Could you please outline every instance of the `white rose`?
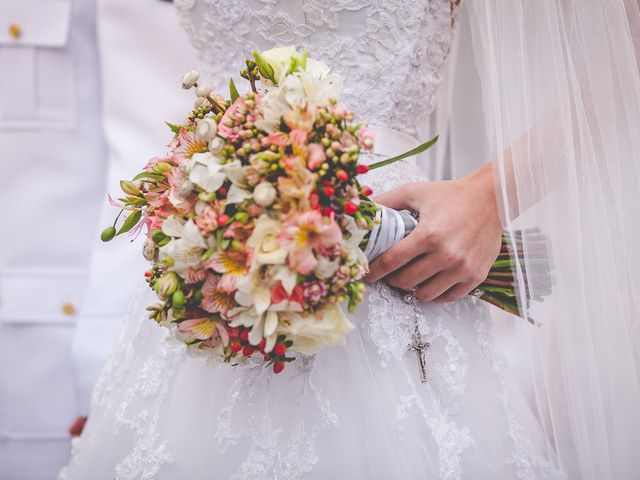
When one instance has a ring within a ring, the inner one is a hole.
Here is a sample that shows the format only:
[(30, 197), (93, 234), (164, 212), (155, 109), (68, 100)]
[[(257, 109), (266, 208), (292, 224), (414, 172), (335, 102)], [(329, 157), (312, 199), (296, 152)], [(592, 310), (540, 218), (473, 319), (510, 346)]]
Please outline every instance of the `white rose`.
[(275, 48), (265, 51), (260, 54), (265, 61), (273, 68), (274, 74), (274, 78), (279, 81), (281, 78), (282, 74), (288, 70), (291, 63), (292, 56), (293, 57), (301, 59), (303, 54), (298, 53), (293, 45), (286, 47), (281, 47)]
[(199, 71), (195, 70), (191, 70), (184, 75), (182, 81), (182, 88), (187, 89), (189, 89), (195, 86), (198, 80), (200, 75)]
[(277, 196), (277, 192), (270, 182), (262, 182), (256, 186), (253, 193), (254, 200), (257, 204), (261, 206), (266, 207), (270, 206), (275, 200)]
[(266, 215), (261, 215), (257, 221), (254, 229), (251, 235), (247, 241), (247, 245), (251, 248), (254, 254), (254, 259), (260, 264), (268, 264), (273, 265), (280, 264), (284, 264), (287, 256), (287, 252), (283, 247), (278, 238), (283, 229), (283, 225), (278, 221), (270, 218)]
[(217, 125), (216, 121), (210, 118), (204, 118), (199, 121), (196, 127), (195, 134), (196, 140), (207, 143), (215, 137), (217, 132)]
[(223, 148), (226, 145), (224, 141), (221, 137), (215, 136), (209, 141), (208, 145), (209, 151), (214, 154), (216, 154), (220, 152)]
[(334, 305), (320, 311), (317, 317), (313, 315), (303, 316), (294, 314), (290, 314), (289, 322), (281, 322), (281, 327), (278, 333), (285, 334), (293, 343), (292, 350), (307, 355), (311, 355), (316, 353), (323, 348), (327, 346), (340, 345), (345, 345), (346, 341), (345, 337), (354, 327), (349, 321), (340, 308)]

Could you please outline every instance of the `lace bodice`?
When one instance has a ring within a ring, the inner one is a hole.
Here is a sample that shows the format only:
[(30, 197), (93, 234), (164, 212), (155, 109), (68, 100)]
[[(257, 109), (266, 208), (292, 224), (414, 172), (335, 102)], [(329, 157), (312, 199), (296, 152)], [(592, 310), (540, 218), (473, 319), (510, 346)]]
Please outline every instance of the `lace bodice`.
[[(449, 0), (176, 0), (182, 23), (199, 55), (202, 69), (218, 88), (225, 89), (230, 77), (237, 77), (243, 58), (256, 49), (262, 50), (277, 46), (292, 45), (306, 48), (313, 57), (324, 61), (345, 77), (344, 102), (362, 118), (373, 124), (400, 130), (420, 139), (425, 137), (424, 127), (435, 103), (435, 94), (443, 76), (445, 64), (453, 37), (457, 2)], [(394, 170), (402, 173), (400, 179), (387, 169), (382, 177), (372, 176), (369, 182), (374, 188), (386, 190), (420, 174), (413, 160)]]

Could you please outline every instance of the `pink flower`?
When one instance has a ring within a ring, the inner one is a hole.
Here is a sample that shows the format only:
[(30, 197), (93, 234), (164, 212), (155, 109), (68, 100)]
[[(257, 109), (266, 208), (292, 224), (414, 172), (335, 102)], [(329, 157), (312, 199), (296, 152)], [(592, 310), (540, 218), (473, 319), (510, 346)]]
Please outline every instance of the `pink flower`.
[(328, 253), (334, 246), (342, 243), (342, 233), (338, 225), (332, 218), (324, 217), (316, 210), (311, 210), (294, 216), (288, 223), (282, 236), (282, 240), (289, 251), (289, 266), (295, 271), (304, 275), (310, 274), (319, 263), (313, 252)]
[(195, 139), (195, 135), (191, 132), (183, 128), (179, 132), (177, 138), (177, 146), (173, 152), (174, 157), (181, 165), (185, 160), (186, 158), (190, 158), (193, 154), (207, 151), (208, 147), (206, 144)]
[(326, 286), (323, 282), (317, 281), (311, 282), (305, 282), (302, 286), (304, 296), (311, 304), (315, 304), (319, 303), (321, 299), (327, 295), (327, 290)]
[(300, 128), (297, 128), (290, 131), (289, 134), (291, 141), (292, 146), (295, 148), (303, 149), (306, 144), (308, 136), (308, 131)]
[(287, 146), (291, 144), (291, 140), (289, 136), (284, 132), (279, 131), (275, 132), (269, 134), (266, 140), (269, 144), (280, 146)]
[(374, 142), (375, 137), (373, 132), (365, 127), (361, 127), (358, 131), (358, 140), (361, 147), (367, 150), (371, 150), (373, 148)]
[[(219, 338), (225, 346), (229, 344), (229, 336), (225, 325), (212, 319), (206, 318), (197, 318), (183, 321), (178, 326), (178, 331), (181, 335), (184, 342), (188, 344), (192, 344), (204, 341), (213, 341)], [(215, 343), (208, 345), (215, 346)]]
[(218, 216), (214, 209), (210, 206), (206, 206), (196, 217), (195, 222), (201, 234), (204, 236), (213, 231), (218, 227), (217, 220)]
[(223, 318), (227, 318), (227, 312), (236, 305), (233, 294), (220, 289), (219, 290), (220, 277), (215, 275), (209, 274), (207, 277), (205, 282), (202, 287), (202, 300), (199, 306), (204, 310), (211, 313), (219, 313)]
[(181, 274), (187, 284), (194, 284), (203, 281), (205, 278), (206, 272), (201, 269), (197, 269), (193, 267), (189, 267)]
[(310, 170), (314, 170), (324, 163), (326, 159), (325, 150), (322, 145), (318, 144), (311, 144), (307, 146), (308, 150), (308, 154), (307, 165)]
[(222, 274), (217, 287), (226, 292), (232, 292), (236, 290), (238, 280), (247, 274), (251, 263), (251, 252), (248, 250), (235, 251), (231, 250), (217, 251), (207, 262), (206, 266), (213, 269), (216, 272)]

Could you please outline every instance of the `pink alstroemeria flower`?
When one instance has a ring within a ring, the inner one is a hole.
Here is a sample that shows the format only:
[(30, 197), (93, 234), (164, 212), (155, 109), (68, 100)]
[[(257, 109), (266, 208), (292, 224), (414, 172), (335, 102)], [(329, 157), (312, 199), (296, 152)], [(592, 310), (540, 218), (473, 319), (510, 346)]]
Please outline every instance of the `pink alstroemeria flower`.
[(234, 299), (234, 295), (219, 288), (220, 277), (209, 273), (201, 289), (203, 296), (200, 305), (201, 308), (206, 311), (212, 313), (219, 313), (223, 318), (228, 319), (228, 311), (237, 305)]
[(233, 292), (237, 289), (237, 281), (248, 273), (251, 262), (251, 252), (247, 250), (236, 251), (230, 250), (216, 252), (206, 263), (206, 266), (212, 269), (218, 273), (222, 274), (217, 287), (226, 292)]
[(319, 263), (313, 252), (328, 253), (332, 247), (342, 243), (342, 233), (336, 222), (331, 218), (323, 217), (321, 213), (315, 210), (311, 210), (294, 216), (288, 223), (282, 235), (282, 240), (290, 252), (289, 257), (289, 266), (295, 271), (304, 275), (310, 274)]
[(208, 146), (203, 142), (196, 140), (194, 133), (182, 128), (179, 132), (176, 138), (178, 142), (177, 145), (173, 151), (173, 156), (179, 164), (183, 164), (187, 158), (189, 158), (194, 154), (208, 151)]
[(225, 346), (229, 344), (229, 337), (225, 325), (208, 318), (197, 318), (195, 319), (185, 320), (178, 325), (178, 331), (181, 335), (183, 341), (188, 344), (192, 344), (203, 341), (211, 340), (216, 338), (220, 338)]

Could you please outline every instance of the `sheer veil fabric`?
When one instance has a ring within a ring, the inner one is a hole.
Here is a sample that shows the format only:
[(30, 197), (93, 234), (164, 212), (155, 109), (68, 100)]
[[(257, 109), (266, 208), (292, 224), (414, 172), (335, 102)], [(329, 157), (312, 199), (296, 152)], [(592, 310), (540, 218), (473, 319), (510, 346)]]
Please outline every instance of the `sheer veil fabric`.
[[(570, 478), (633, 478), (637, 476), (637, 447), (640, 443), (640, 293), (640, 146), (639, 15), (636, 1), (610, 0), (482, 0), (466, 1), (471, 42), (459, 48), (457, 55), (473, 59), (480, 83), (483, 125), (474, 136), (496, 161), (495, 177), (504, 223), (513, 240), (521, 229), (538, 227), (549, 239), (552, 268), (552, 294), (541, 303), (532, 300), (528, 313), (539, 324), (539, 329), (520, 323), (515, 341), (522, 347), (519, 360), (528, 367), (531, 376), (521, 380), (526, 383), (533, 381), (532, 406), (543, 422), (549, 447)], [(533, 278), (541, 255), (526, 239), (518, 251), (522, 267), (518, 279)], [(522, 307), (548, 286), (523, 281), (519, 293)], [(454, 106), (456, 91), (451, 90), (447, 101)], [(455, 125), (455, 109), (451, 109), (450, 125)]]
[[(425, 125), (436, 104), (436, 93), (444, 84), (437, 114), (438, 132), (448, 139), (431, 169), (439, 175), (457, 175), (495, 157), (498, 198), (506, 227), (516, 237), (518, 228), (538, 227), (550, 239), (554, 278), (553, 294), (528, 312), (540, 326), (513, 318), (521, 379), (508, 370), (495, 350), (489, 310), (474, 297), (446, 305), (419, 303), (380, 284), (370, 287), (365, 303), (351, 319), (359, 327), (349, 335), (347, 348), (335, 348), (295, 361), (277, 377), (259, 363), (233, 368), (224, 364), (212, 369), (203, 358), (192, 357), (146, 317), (144, 307), (153, 301), (151, 291), (137, 297), (117, 346), (95, 389), (89, 423), (60, 479), (223, 479), (430, 478), (451, 479), (634, 478), (633, 448), (640, 444), (638, 372), (638, 295), (633, 288), (640, 277), (638, 200), (640, 138), (638, 66), (631, 27), (638, 25), (632, 1), (607, 0), (467, 0), (460, 4), (466, 15), (460, 20), (450, 0), (176, 0), (180, 17), (214, 85), (222, 89), (249, 51), (287, 44), (301, 45), (345, 75), (345, 102), (374, 123), (421, 138), (427, 137)], [(421, 177), (416, 162), (405, 160), (389, 171), (370, 171), (365, 182), (380, 192)], [(417, 329), (431, 345), (427, 355), (428, 383), (420, 383), (415, 352), (407, 351)], [(531, 278), (538, 265), (539, 251), (524, 242), (520, 279)], [(540, 283), (522, 283), (521, 301), (538, 296)], [(461, 169), (446, 167), (445, 156), (465, 156)], [(473, 116), (460, 99), (473, 100)], [(455, 28), (461, 29), (458, 44), (452, 47)]]

